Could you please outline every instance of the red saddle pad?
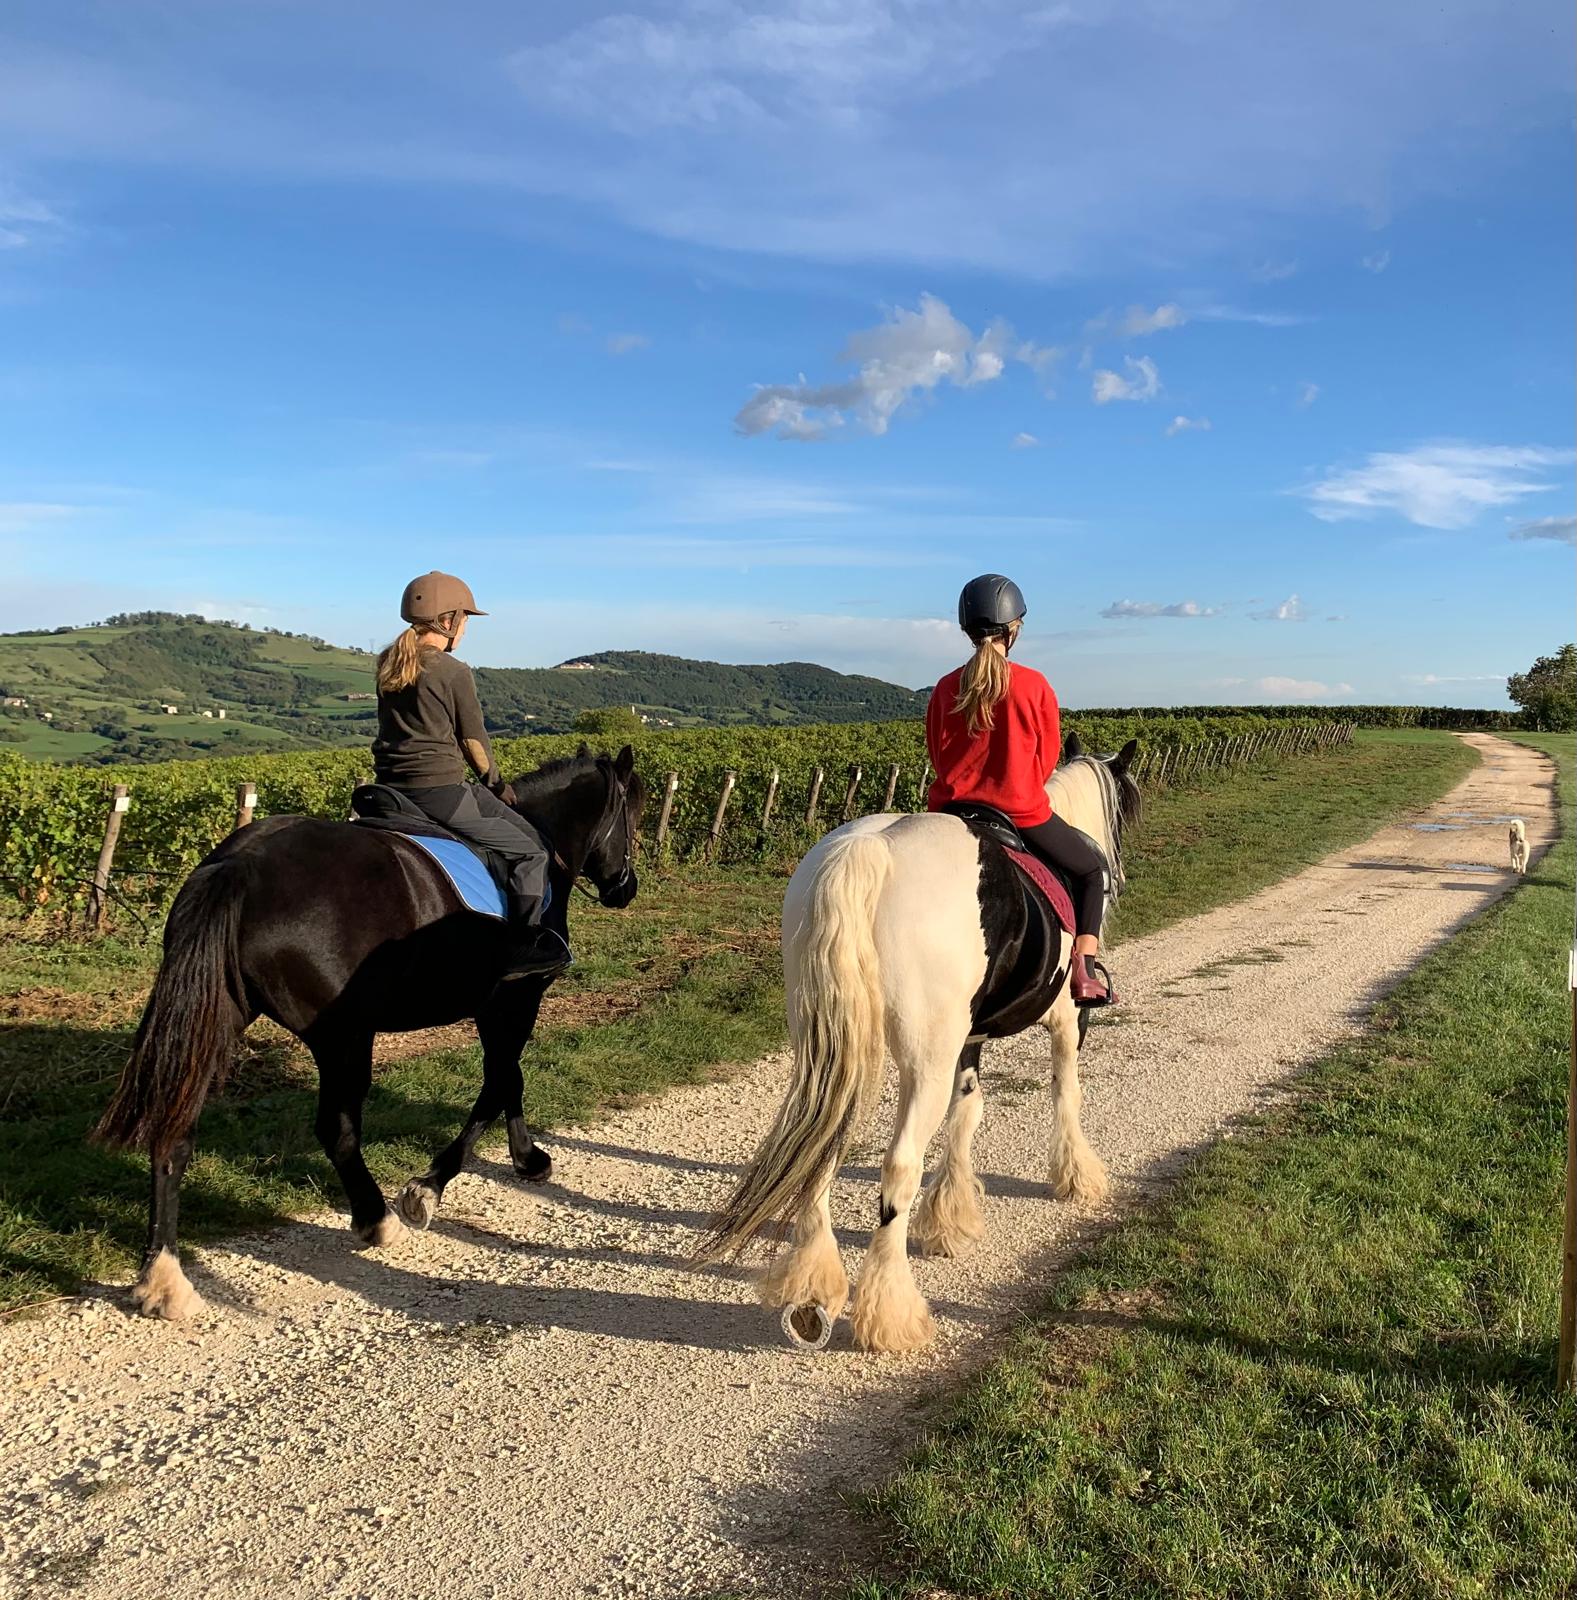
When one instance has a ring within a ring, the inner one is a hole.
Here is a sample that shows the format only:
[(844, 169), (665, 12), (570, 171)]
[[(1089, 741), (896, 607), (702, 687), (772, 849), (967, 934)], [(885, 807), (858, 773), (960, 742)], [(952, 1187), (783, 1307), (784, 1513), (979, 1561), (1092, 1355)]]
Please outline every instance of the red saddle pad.
[(1004, 852), (1026, 876), (1043, 892), (1064, 929), (1071, 934), (1076, 928), (1073, 904), (1068, 890), (1060, 878), (1038, 857), (1030, 853), (1008, 849)]

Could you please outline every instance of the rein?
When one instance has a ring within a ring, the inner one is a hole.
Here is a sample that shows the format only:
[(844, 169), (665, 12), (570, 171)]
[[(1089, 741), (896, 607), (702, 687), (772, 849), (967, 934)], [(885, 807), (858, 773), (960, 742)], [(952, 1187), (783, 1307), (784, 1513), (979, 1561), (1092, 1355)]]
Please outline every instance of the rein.
[[(585, 859), (589, 860), (599, 847), (606, 842), (619, 818), (627, 809), (628, 785), (615, 779), (611, 780), (610, 798), (613, 802), (606, 824), (587, 846)], [(580, 880), (586, 876), (585, 870), (571, 874), (571, 887), (590, 900), (600, 904), (603, 892), (617, 892), (627, 886), (632, 874), (632, 859), (629, 835), (627, 829), (623, 861), (618, 879), (605, 890), (594, 893), (586, 888)], [(555, 849), (554, 856), (561, 868), (569, 874), (570, 866)]]

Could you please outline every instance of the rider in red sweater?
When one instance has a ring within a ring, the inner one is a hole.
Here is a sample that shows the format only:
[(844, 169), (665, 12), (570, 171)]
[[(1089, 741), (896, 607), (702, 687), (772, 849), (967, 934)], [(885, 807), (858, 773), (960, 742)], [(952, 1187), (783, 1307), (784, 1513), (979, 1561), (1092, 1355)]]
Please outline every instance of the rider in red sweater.
[(928, 703), (926, 719), (927, 747), (937, 775), (928, 795), (928, 810), (936, 811), (955, 801), (992, 806), (1012, 819), (1030, 848), (1068, 876), (1072, 884), (1077, 926), (1069, 982), (1076, 1005), (1109, 1005), (1114, 997), (1089, 964), (1098, 951), (1105, 896), (1105, 862), (1087, 837), (1053, 814), (1046, 787), (1061, 754), (1059, 704), (1044, 675), (1007, 659), (1027, 612), (1021, 591), (1010, 579), (991, 573), (972, 580), (960, 596), (959, 621), (976, 648), (968, 663), (940, 679)]

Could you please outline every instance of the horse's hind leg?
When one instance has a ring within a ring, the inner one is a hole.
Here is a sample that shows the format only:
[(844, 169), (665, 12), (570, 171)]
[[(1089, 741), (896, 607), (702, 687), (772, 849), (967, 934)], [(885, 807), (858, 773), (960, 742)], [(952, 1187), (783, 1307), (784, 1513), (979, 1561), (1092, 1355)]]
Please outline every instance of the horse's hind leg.
[(979, 1066), (982, 1045), (978, 1041), (967, 1045), (959, 1058), (945, 1127), (943, 1155), (932, 1182), (924, 1191), (911, 1226), (911, 1235), (922, 1254), (946, 1257), (961, 1255), (984, 1233), (983, 1187), (972, 1166), (972, 1143), (984, 1112)]
[(460, 1134), (435, 1156), (427, 1173), (406, 1183), (399, 1197), (399, 1211), (406, 1221), (417, 1228), (427, 1227), (438, 1210), (448, 1183), (459, 1174), (483, 1133), (502, 1112), (507, 1117), (511, 1152), (517, 1174), (533, 1182), (548, 1177), (552, 1167), (547, 1155), (534, 1145), (523, 1121), (523, 1077), (519, 1059), (534, 1026), (541, 996), (540, 990), (501, 1013), (490, 1013), (478, 1019), (478, 1032), (483, 1048), (483, 1085)]
[(1085, 1138), (1080, 1123), (1081, 1091), (1078, 1060), (1081, 1031), (1077, 1009), (1065, 987), (1044, 1020), (1051, 1042), (1054, 1102), (1049, 1177), (1057, 1198), (1096, 1202), (1106, 1195), (1109, 1185), (1103, 1163)]
[(878, 1227), (859, 1275), (851, 1314), (856, 1342), (871, 1351), (905, 1351), (924, 1345), (934, 1336), (934, 1324), (925, 1300), (917, 1288), (907, 1256), (908, 1212), (920, 1188), (926, 1147), (944, 1117), (963, 1040), (961, 1031), (948, 1046), (910, 1049), (900, 1042), (895, 1048), (900, 1073), (898, 1113), (894, 1136), (882, 1164)]
[(837, 1320), (847, 1302), (849, 1282), (832, 1227), (829, 1198), (833, 1175), (829, 1175), (814, 1200), (801, 1211), (795, 1222), (791, 1248), (763, 1272), (757, 1285), (763, 1302), (770, 1306), (821, 1306), (829, 1322)]
[(177, 1250), (179, 1187), (194, 1149), (191, 1129), (177, 1139), (159, 1138), (151, 1152), (151, 1193), (149, 1234), (141, 1274), (131, 1293), (131, 1300), (144, 1314), (174, 1321), (184, 1320), (202, 1309), (203, 1302), (182, 1271)]
[(394, 1243), (403, 1230), (398, 1216), (388, 1208), (380, 1188), (367, 1169), (361, 1150), (363, 1104), (371, 1083), (373, 1035), (369, 1033), (314, 1038), (307, 1040), (319, 1070), (320, 1080), (315, 1132), (341, 1180), (351, 1207), (351, 1227), (361, 1241), (374, 1247)]

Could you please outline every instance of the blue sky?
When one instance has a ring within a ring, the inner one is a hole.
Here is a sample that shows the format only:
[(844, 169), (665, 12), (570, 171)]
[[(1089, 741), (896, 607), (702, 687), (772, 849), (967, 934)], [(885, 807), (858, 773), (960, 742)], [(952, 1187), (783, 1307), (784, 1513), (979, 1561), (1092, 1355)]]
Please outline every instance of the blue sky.
[(596, 648), (643, 647), (740, 661), (807, 659), (922, 684), (957, 662), (956, 589), (980, 569), (1012, 573), (1030, 597), (1023, 652), (1073, 705), (1304, 699), (1503, 704), (1503, 677), (1573, 634), (1572, 18), (1566, 3), (1075, 3), (678, 0), (631, 10), (275, 0), (12, 0), (0, 26), (0, 629), (53, 625), (143, 606), (204, 610), (365, 645), (387, 639), (403, 582), (433, 564), (465, 574), (492, 615), (466, 639), (472, 661), (535, 665)]

